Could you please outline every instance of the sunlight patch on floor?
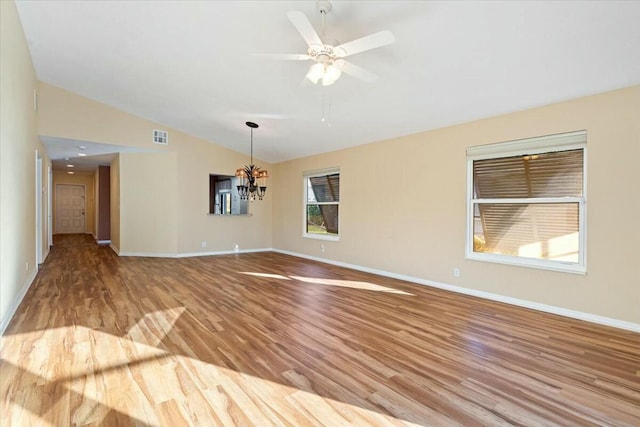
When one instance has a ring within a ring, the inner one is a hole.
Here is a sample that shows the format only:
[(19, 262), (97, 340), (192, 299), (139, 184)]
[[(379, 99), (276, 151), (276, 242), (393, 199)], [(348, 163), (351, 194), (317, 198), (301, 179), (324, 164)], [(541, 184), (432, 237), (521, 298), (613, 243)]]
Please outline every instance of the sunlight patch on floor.
[[(314, 392), (311, 381), (293, 370), (287, 371), (300, 379), (290, 386), (205, 362), (185, 355), (169, 353), (153, 346), (82, 326), (68, 326), (2, 337), (3, 376), (0, 391), (6, 400), (2, 403), (3, 413), (10, 413), (10, 425), (80, 425), (108, 423), (126, 419), (152, 426), (171, 425), (214, 425), (222, 421), (222, 425), (234, 425), (243, 418), (250, 425), (279, 425), (284, 419), (293, 425), (329, 420), (332, 425), (417, 425), (369, 409), (324, 397)], [(139, 320), (129, 333), (149, 339), (147, 322), (166, 327), (174, 324), (185, 309), (179, 308), (149, 313)], [(48, 357), (58, 360), (65, 353), (64, 363), (50, 362)], [(24, 392), (11, 390), (19, 382)], [(159, 343), (163, 339), (153, 334), (152, 339)], [(283, 380), (289, 377), (283, 372)]]
[(349, 288), (382, 292), (404, 295), (414, 296), (414, 294), (388, 287), (367, 282), (346, 280), (304, 277), (298, 276), (290, 276), (292, 279), (308, 283)]
[(186, 309), (185, 307), (176, 307), (163, 310), (161, 310), (145, 314), (134, 326), (129, 329), (128, 335), (132, 340), (150, 345), (155, 347), (159, 345), (166, 336), (171, 330), (177, 321)]
[(262, 273), (254, 272), (241, 272), (239, 273), (257, 277), (272, 278), (286, 280), (291, 280), (291, 279), (285, 276), (277, 274)]
[(44, 418), (32, 413), (26, 409), (21, 404), (14, 402), (9, 402), (8, 405), (12, 415), (10, 423), (5, 417), (7, 412), (6, 408), (7, 402), (3, 402), (2, 407), (2, 416), (0, 419), (4, 423), (6, 421), (8, 426), (18, 425), (19, 426), (30, 426), (53, 427), (58, 427), (53, 423)]
[(414, 294), (388, 287), (367, 282), (347, 280), (331, 279), (296, 276), (287, 276), (276, 274), (253, 272), (239, 272), (242, 274), (250, 275), (255, 277), (272, 278), (284, 280), (295, 280), (307, 283), (347, 288), (383, 292), (402, 295), (414, 296)]

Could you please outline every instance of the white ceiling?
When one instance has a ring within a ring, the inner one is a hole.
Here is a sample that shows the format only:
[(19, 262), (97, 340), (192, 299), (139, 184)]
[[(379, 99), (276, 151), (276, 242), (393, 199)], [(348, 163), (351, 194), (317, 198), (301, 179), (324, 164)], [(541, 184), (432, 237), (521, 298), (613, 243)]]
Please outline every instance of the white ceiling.
[[(327, 19), (327, 38), (345, 42), (387, 29), (395, 34), (395, 44), (354, 55), (350, 61), (380, 76), (376, 83), (365, 83), (346, 75), (326, 89), (302, 81), (310, 62), (268, 60), (251, 55), (258, 53), (306, 53), (306, 44), (286, 16), (288, 10), (302, 10), (320, 33), (320, 16), (313, 1), (18, 1), (18, 7), (35, 67), (40, 80), (241, 152), (249, 153), (249, 131), (244, 121), (256, 121), (261, 127), (254, 132), (254, 155), (266, 161), (275, 162), (409, 134), (640, 83), (640, 2), (589, 1), (519, 2), (335, 1)], [(323, 124), (323, 95), (327, 122)]]

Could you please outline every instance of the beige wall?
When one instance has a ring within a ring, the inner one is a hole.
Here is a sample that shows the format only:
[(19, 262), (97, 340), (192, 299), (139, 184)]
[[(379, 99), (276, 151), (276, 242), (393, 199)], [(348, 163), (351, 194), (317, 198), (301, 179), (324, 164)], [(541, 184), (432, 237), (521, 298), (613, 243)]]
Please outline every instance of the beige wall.
[[(36, 113), (34, 109), (34, 93), (37, 83), (27, 44), (14, 2), (0, 0), (0, 180), (0, 331), (4, 330), (23, 293), (27, 288), (37, 270), (36, 262), (35, 163), (36, 149), (42, 158), (43, 202), (48, 198), (47, 186), (49, 160), (36, 134)], [(41, 217), (43, 226), (42, 241), (43, 253), (47, 251), (47, 226), (46, 214), (47, 204), (43, 203)]]
[(103, 242), (110, 241), (110, 200), (111, 196), (109, 188), (110, 184), (110, 167), (101, 165), (96, 170), (94, 178), (95, 210), (95, 235), (97, 240)]
[(56, 210), (57, 202), (56, 196), (57, 194), (56, 186), (59, 184), (80, 185), (85, 187), (85, 233), (91, 234), (96, 238), (95, 221), (96, 216), (95, 205), (95, 173), (75, 173), (71, 176), (65, 171), (53, 171), (53, 186), (52, 190), (53, 222), (53, 233), (56, 234), (57, 214)]
[[(274, 199), (273, 243), (276, 248), (501, 295), (640, 324), (640, 274), (637, 269), (637, 246), (640, 241), (638, 186), (640, 182), (640, 86), (625, 89), (539, 108), (297, 160), (276, 164), (273, 187), (277, 189)], [(587, 275), (581, 275), (465, 260), (466, 200), (466, 147), (584, 129), (588, 130), (587, 213)], [(302, 177), (304, 171), (339, 166), (341, 171), (340, 242), (331, 242), (302, 238)], [(455, 278), (452, 274), (454, 267), (461, 268), (461, 277)]]
[[(115, 237), (113, 223), (111, 238), (113, 245), (123, 252), (140, 252), (150, 254), (182, 254), (232, 250), (237, 243), (241, 249), (271, 248), (272, 195), (270, 190), (265, 200), (252, 203), (249, 209), (252, 215), (244, 217), (225, 217), (208, 215), (208, 178), (210, 173), (232, 175), (237, 168), (249, 163), (248, 156), (135, 116), (53, 86), (39, 83), (40, 105), (38, 117), (38, 131), (40, 135), (144, 148), (175, 154), (176, 173), (155, 177), (161, 178), (164, 186), (177, 188), (176, 219), (177, 225), (175, 241), (162, 238), (162, 248), (156, 245), (158, 237), (156, 230), (146, 229), (135, 236), (135, 244), (130, 240), (125, 243), (126, 235), (140, 224), (140, 219), (132, 210), (119, 212), (119, 223), (114, 226), (120, 229), (120, 237)], [(133, 201), (147, 197), (148, 188), (138, 185), (131, 177), (139, 176), (132, 169), (134, 165), (126, 163), (121, 156), (119, 181), (121, 203)], [(165, 147), (151, 143), (152, 129), (169, 130), (169, 146)], [(271, 164), (257, 160), (257, 165), (273, 171)], [(151, 153), (138, 158), (152, 158)], [(151, 171), (151, 166), (145, 164), (144, 169)], [(112, 202), (112, 215), (117, 206)], [(202, 248), (201, 241), (206, 241), (206, 248)]]
[[(229, 150), (212, 151), (210, 144), (192, 144), (187, 152), (178, 152), (178, 189), (178, 205), (183, 208), (178, 210), (178, 253), (195, 253), (216, 250), (228, 251), (233, 249), (236, 243), (242, 249), (272, 248), (271, 220), (272, 222), (271, 209), (273, 197), (273, 187), (267, 190), (268, 194), (263, 200), (248, 203), (250, 216), (221, 216), (209, 215), (209, 174), (233, 175), (236, 169), (249, 163), (249, 159)], [(256, 164), (271, 171), (273, 166), (258, 160)], [(202, 240), (207, 242), (207, 248), (200, 247)]]
[(177, 243), (177, 212), (178, 208), (177, 197), (177, 153), (121, 153), (119, 166), (120, 170), (120, 179), (123, 184), (120, 189), (120, 213), (121, 217), (120, 232), (120, 243), (119, 248), (122, 253), (148, 253), (172, 255), (176, 253)]

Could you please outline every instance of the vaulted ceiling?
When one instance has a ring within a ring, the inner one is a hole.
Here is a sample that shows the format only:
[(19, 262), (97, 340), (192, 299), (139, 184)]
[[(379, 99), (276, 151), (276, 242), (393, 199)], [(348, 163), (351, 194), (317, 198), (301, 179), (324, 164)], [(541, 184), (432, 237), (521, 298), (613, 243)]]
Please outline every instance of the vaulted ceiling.
[(270, 53), (306, 53), (306, 43), (288, 19), (287, 11), (303, 11), (320, 34), (321, 18), (314, 1), (52, 1), (17, 1), (18, 8), (39, 80), (241, 152), (249, 152), (249, 133), (244, 123), (252, 120), (261, 126), (254, 134), (254, 155), (266, 161), (277, 162), (483, 118), (640, 83), (640, 2), (591, 1), (513, 2), (336, 1), (326, 19), (325, 44), (329, 39), (344, 43), (385, 29), (394, 33), (396, 43), (351, 56), (349, 61), (378, 75), (378, 81), (369, 84), (344, 74), (334, 85), (322, 88), (304, 79), (311, 62), (274, 60), (252, 55)]

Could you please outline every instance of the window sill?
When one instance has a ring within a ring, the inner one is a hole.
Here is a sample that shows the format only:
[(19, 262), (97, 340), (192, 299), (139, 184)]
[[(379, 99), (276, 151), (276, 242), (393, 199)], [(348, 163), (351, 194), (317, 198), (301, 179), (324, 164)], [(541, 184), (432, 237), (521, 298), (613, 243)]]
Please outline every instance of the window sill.
[(476, 261), (495, 263), (514, 266), (546, 270), (585, 275), (587, 266), (573, 263), (557, 261), (548, 261), (530, 258), (524, 258), (500, 255), (473, 252), (471, 253), (467, 253), (465, 259)]
[(311, 234), (305, 233), (301, 237), (306, 238), (317, 240), (332, 241), (339, 241), (339, 236), (333, 236), (318, 234)]

